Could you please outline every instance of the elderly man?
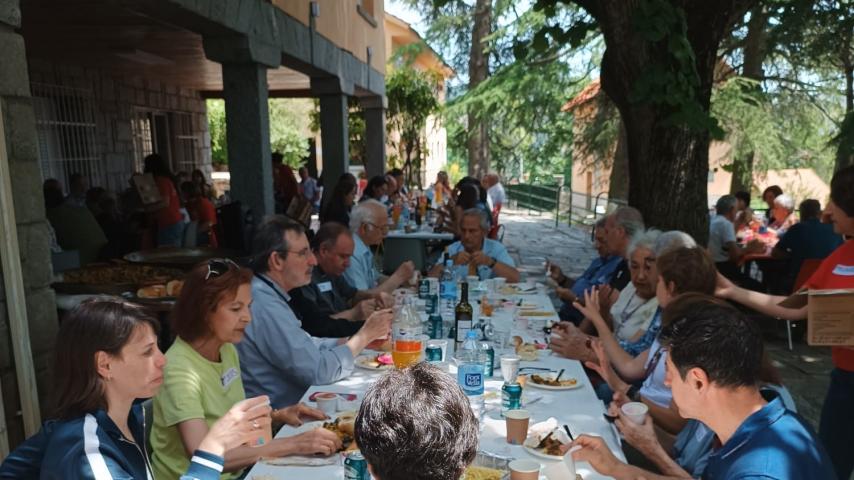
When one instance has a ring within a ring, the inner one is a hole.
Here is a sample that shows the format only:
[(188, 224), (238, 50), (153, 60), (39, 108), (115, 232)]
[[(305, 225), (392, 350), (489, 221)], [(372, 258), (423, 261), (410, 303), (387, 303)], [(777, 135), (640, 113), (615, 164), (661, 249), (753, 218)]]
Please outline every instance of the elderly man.
[(255, 273), (252, 283), (252, 321), (246, 328), (243, 340), (237, 344), (244, 387), (248, 396), (269, 395), (273, 407), (277, 408), (297, 403), (309, 386), (332, 383), (349, 376), (354, 367), (354, 358), (370, 343), (388, 335), (393, 314), (391, 310), (382, 310), (372, 313), (358, 332), (348, 339), (314, 338), (301, 328), (301, 321), (290, 305), (291, 299), (288, 292), (309, 283), (316, 260), (311, 250), (303, 226), (279, 215), (267, 218), (257, 229), (253, 243), (251, 266)]
[(732, 195), (724, 195), (718, 199), (715, 206), (716, 214), (710, 221), (710, 231), (708, 245), (708, 250), (719, 272), (726, 277), (753, 290), (758, 290), (762, 287), (757, 282), (741, 272), (738, 265), (740, 261), (746, 254), (760, 250), (764, 248), (759, 242), (750, 243), (745, 249), (738, 246), (734, 226), (737, 210), (737, 199)]
[(367, 391), (355, 421), (355, 440), (366, 460), (372, 478), (379, 480), (455, 480), (461, 477), (465, 469), (475, 459), (478, 442), (478, 422), (471, 409), (467, 398), (454, 379), (428, 363), (419, 363), (410, 368), (392, 371), (381, 378)]
[(630, 275), (627, 251), (632, 238), (637, 233), (643, 231), (645, 227), (642, 213), (633, 207), (624, 206), (618, 208), (612, 213), (606, 217), (605, 230), (605, 242), (607, 250), (612, 254), (623, 258), (610, 280), (607, 288), (601, 290), (604, 296), (609, 296), (612, 304), (619, 292), (630, 282)]
[(392, 275), (386, 278), (380, 276), (374, 264), (374, 258), (370, 247), (378, 245), (382, 242), (389, 230), (386, 207), (381, 203), (371, 198), (360, 203), (352, 210), (350, 220), (350, 227), (355, 245), (350, 264), (344, 272), (344, 277), (351, 286), (358, 290), (372, 290), (389, 293), (411, 279), (415, 271), (414, 263), (410, 261), (402, 263)]
[[(462, 278), (474, 272), (482, 279), (487, 279), (495, 277), (502, 277), (512, 284), (520, 281), (520, 274), (506, 249), (500, 242), (486, 238), (488, 231), (488, 224), (484, 213), (477, 208), (463, 211), (460, 225), (461, 233), (461, 239), (448, 247), (448, 255), (453, 259), (455, 267), (455, 277)], [(440, 277), (445, 267), (437, 264), (430, 272), (429, 276)]]
[(393, 307), (393, 299), (389, 294), (372, 290), (357, 290), (344, 280), (343, 274), (349, 265), (355, 244), (351, 232), (342, 224), (335, 222), (329, 222), (321, 226), (312, 241), (313, 250), (317, 259), (317, 265), (313, 270), (311, 283), (291, 291), (293, 309), (303, 318), (302, 328), (314, 337), (345, 337), (355, 334), (361, 327), (365, 320), (376, 307)]
[(483, 178), (481, 183), (483, 188), (487, 190), (487, 202), (490, 211), (500, 211), (503, 204), (506, 203), (506, 194), (503, 185), (501, 184), (499, 175), (495, 173), (488, 173)]
[[(727, 304), (702, 295), (694, 294), (680, 296), (666, 308), (680, 311), (672, 322), (661, 329), (661, 343), (667, 350), (665, 383), (671, 388), (674, 404), (681, 416), (700, 421), (714, 432), (720, 445), (709, 457), (703, 478), (716, 479), (741, 479), (750, 478), (803, 480), (836, 478), (831, 462), (809, 425), (796, 414), (786, 409), (780, 397), (768, 402), (760, 392), (763, 346), (762, 335), (755, 323)], [(582, 435), (564, 449), (580, 446), (572, 455), (575, 460), (587, 461), (598, 473), (620, 479), (692, 478), (678, 465), (669, 465), (664, 477), (623, 463), (616, 458), (601, 438)]]

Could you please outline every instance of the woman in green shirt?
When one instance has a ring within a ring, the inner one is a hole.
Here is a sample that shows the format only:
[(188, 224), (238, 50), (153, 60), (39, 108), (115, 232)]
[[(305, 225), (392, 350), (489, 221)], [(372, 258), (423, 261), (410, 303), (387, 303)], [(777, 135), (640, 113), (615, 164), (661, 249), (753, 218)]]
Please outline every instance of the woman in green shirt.
[[(251, 320), (251, 271), (240, 267), (230, 260), (215, 259), (195, 267), (188, 275), (173, 312), (172, 326), (177, 338), (166, 354), (168, 361), (165, 368), (163, 387), (154, 400), (154, 423), (151, 440), (155, 478), (176, 478), (185, 470), (191, 455), (214, 421), (235, 404), (245, 398), (237, 353), (233, 344), (241, 340), (246, 327)], [(297, 454), (332, 454), (342, 446), (336, 435), (324, 429), (316, 429), (288, 438), (274, 439), (266, 445), (255, 447), (242, 446), (225, 452), (224, 479), (238, 478), (242, 470), (264, 457), (279, 457)], [(301, 424), (300, 418), (324, 419), (325, 415), (319, 410), (299, 404), (272, 412), (274, 423)]]

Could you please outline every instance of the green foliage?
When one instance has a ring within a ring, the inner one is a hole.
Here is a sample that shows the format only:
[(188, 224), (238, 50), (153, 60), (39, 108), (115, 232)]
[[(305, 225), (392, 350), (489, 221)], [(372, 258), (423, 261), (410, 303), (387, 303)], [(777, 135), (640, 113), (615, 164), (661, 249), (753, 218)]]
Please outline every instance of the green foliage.
[[(364, 165), (365, 161), (367, 148), (365, 138), (366, 125), (363, 112), (357, 98), (355, 97), (348, 97), (348, 130), (349, 144), (350, 164), (355, 165)], [(307, 113), (308, 121), (308, 130), (315, 134), (320, 133), (320, 105), (319, 100), (313, 99), (312, 106)]]
[[(296, 99), (270, 99), (268, 105), (269, 111), (271, 151), (277, 151), (283, 154), (285, 163), (293, 167), (299, 167), (308, 155), (308, 131), (306, 123), (309, 110), (311, 105), (309, 101)], [(207, 113), (211, 143), (211, 149), (212, 163), (220, 165), (228, 164), (225, 112), (224, 100), (210, 99), (207, 102)]]
[(439, 106), (435, 93), (438, 78), (433, 74), (417, 70), (410, 66), (404, 66), (393, 70), (386, 80), (386, 92), (388, 100), (387, 121), (388, 139), (398, 153), (406, 178), (410, 184), (416, 179), (420, 179), (418, 173), (421, 169), (422, 161), (426, 155), (423, 139), (427, 118), (438, 110)]

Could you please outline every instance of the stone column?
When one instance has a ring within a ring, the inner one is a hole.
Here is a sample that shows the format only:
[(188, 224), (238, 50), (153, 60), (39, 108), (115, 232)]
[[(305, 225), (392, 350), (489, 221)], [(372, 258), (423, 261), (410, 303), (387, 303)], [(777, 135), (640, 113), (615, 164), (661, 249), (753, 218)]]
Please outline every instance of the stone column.
[(279, 67), (281, 60), (281, 53), (279, 48), (243, 36), (226, 36), (222, 37), (204, 37), (203, 42), (206, 57), (222, 64), (223, 94), (225, 102), (229, 168), (230, 174), (230, 194), (232, 199), (241, 201), (251, 208), (256, 222), (266, 215), (274, 213), (274, 203), (270, 144), (267, 69)]
[(349, 119), (348, 96), (353, 93), (353, 84), (347, 85), (338, 78), (313, 79), (311, 84), (312, 92), (319, 97), (322, 158), (322, 172), (324, 192), (323, 199), (324, 204), (329, 198), (340, 176), (349, 170)]
[(366, 162), (365, 167), (368, 178), (385, 173), (386, 162), (386, 125), (385, 121), (386, 105), (386, 97), (374, 96), (376, 97), (367, 97), (360, 100), (363, 111), (366, 125), (365, 135), (366, 147)]
[(268, 94), (266, 74), (267, 67), (256, 63), (224, 63), (222, 67), (223, 73), (223, 94), (225, 101), (227, 143), (230, 178), (230, 194), (232, 199), (241, 201), (251, 208), (256, 222), (266, 215), (274, 213), (274, 205), (269, 124)]
[[(41, 177), (37, 151), (37, 134), (29, 82), (24, 40), (17, 32), (21, 25), (21, 13), (18, 0), (0, 1), (0, 50), (2, 57), (0, 64), (0, 93), (5, 131), (5, 154), (8, 158), (13, 196), (16, 231), (4, 231), (1, 235), (17, 235), (21, 264), (32, 355), (41, 410), (46, 411), (46, 395), (50, 388), (50, 369), (58, 326), (54, 293), (49, 286), (52, 280), (51, 254), (49, 249), (48, 230), (41, 186)], [(21, 409), (18, 392), (19, 386), (12, 351), (4, 284), (0, 274), (0, 346), (0, 380), (2, 384), (3, 404), (10, 445), (13, 449), (26, 435), (21, 417), (16, 413)]]

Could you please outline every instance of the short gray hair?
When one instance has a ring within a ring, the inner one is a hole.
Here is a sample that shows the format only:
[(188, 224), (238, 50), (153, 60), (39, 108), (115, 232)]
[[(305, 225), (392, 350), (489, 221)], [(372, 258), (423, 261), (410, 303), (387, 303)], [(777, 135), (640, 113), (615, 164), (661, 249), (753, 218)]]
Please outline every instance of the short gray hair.
[(477, 208), (471, 208), (463, 211), (461, 219), (465, 217), (474, 216), (478, 218), (481, 228), (485, 231), (489, 231), (489, 223), (485, 213), (481, 209)]
[(774, 199), (774, 205), (784, 208), (790, 212), (793, 212), (795, 208), (795, 202), (793, 198), (789, 195), (784, 193), (778, 196)]
[(687, 233), (677, 230), (672, 230), (663, 233), (660, 235), (655, 243), (654, 250), (655, 256), (658, 257), (670, 250), (683, 247), (692, 248), (697, 246), (696, 241)]
[(357, 204), (350, 213), (350, 221), (349, 228), (354, 234), (364, 223), (372, 223), (372, 215), (379, 210), (386, 212), (386, 207), (380, 202), (374, 199), (367, 199)]
[(636, 250), (640, 248), (644, 248), (650, 250), (655, 256), (655, 246), (662, 233), (660, 230), (654, 229), (650, 229), (642, 230), (636, 233), (632, 238), (627, 251), (628, 257), (631, 257)]
[(724, 195), (719, 198), (716, 203), (715, 206), (716, 213), (720, 215), (725, 215), (735, 208), (737, 203), (737, 198), (733, 195)]
[(252, 253), (249, 264), (250, 268), (257, 273), (265, 273), (269, 270), (268, 262), (271, 254), (278, 251), (283, 258), (287, 258), (289, 247), (285, 235), (288, 230), (298, 235), (306, 233), (303, 225), (283, 215), (272, 215), (264, 218), (255, 231), (252, 244)]
[(614, 211), (611, 215), (617, 225), (624, 229), (627, 236), (634, 237), (637, 233), (642, 231), (645, 227), (643, 217), (640, 211), (633, 207), (625, 206), (621, 206)]

